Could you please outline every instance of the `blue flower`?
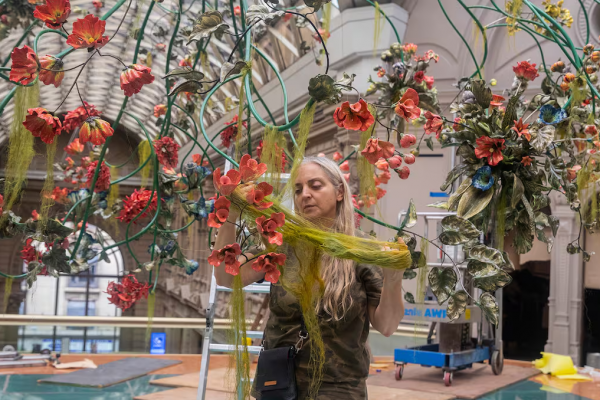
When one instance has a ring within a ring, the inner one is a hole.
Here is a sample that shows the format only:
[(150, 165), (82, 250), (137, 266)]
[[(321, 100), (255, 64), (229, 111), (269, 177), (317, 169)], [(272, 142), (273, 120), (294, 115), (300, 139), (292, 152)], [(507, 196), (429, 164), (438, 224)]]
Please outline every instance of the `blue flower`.
[(199, 264), (197, 261), (193, 260), (184, 260), (186, 261), (183, 266), (187, 275), (191, 275), (199, 268)]
[(476, 188), (485, 191), (489, 189), (493, 186), (495, 180), (492, 174), (491, 167), (487, 165), (477, 170), (475, 174), (472, 179), (472, 185)]
[(547, 104), (542, 106), (540, 110), (540, 114), (538, 120), (541, 123), (547, 125), (555, 125), (561, 122), (567, 118), (566, 112), (561, 108), (557, 108), (551, 105)]

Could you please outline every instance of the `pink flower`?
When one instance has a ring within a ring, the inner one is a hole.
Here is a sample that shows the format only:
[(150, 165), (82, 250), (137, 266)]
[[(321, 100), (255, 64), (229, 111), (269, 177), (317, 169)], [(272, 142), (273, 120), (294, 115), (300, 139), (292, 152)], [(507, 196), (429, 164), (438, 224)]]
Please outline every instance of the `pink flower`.
[(340, 153), (336, 151), (333, 155), (333, 159), (335, 162), (339, 162), (343, 157), (344, 156)]
[(268, 240), (269, 243), (273, 244), (282, 245), (283, 243), (283, 235), (279, 232), (276, 231), (277, 228), (282, 227), (285, 223), (285, 217), (284, 213), (273, 213), (268, 219), (264, 216), (258, 217), (256, 220), (258, 230), (264, 238)]
[(213, 250), (211, 255), (207, 259), (208, 263), (216, 267), (220, 266), (224, 262), (225, 264), (225, 271), (230, 274), (235, 276), (239, 274), (239, 268), (241, 264), (238, 260), (238, 258), (241, 254), (241, 249), (238, 243), (225, 246), (223, 249), (217, 250)]
[(388, 171), (384, 171), (378, 175), (375, 176), (375, 179), (376, 185), (381, 184), (387, 184), (391, 178), (391, 173)]
[(428, 89), (431, 90), (433, 89), (434, 81), (434, 77), (432, 76), (426, 76), (425, 75), (424, 80)]
[(369, 110), (366, 102), (362, 98), (358, 102), (350, 105), (348, 101), (344, 102), (341, 106), (336, 109), (333, 115), (335, 123), (340, 127), (352, 130), (366, 131), (375, 121), (373, 116)]
[(414, 163), (415, 161), (415, 156), (412, 154), (408, 154), (404, 155), (404, 162), (409, 165)]
[(434, 114), (429, 111), (426, 111), (425, 116), (427, 121), (424, 128), (426, 134), (435, 133), (438, 140), (443, 127), (443, 122), (442, 118), (438, 115)]
[(230, 195), (234, 191), (241, 181), (241, 177), (240, 173), (236, 170), (229, 170), (225, 176), (221, 176), (220, 168), (216, 168), (213, 174), (213, 182), (216, 189), (218, 191), (225, 196)]
[(369, 162), (371, 164), (376, 164), (380, 158), (389, 158), (393, 156), (395, 149), (393, 144), (389, 142), (381, 141), (378, 139), (370, 138), (367, 143), (365, 149), (362, 150), (361, 153)]
[(398, 174), (401, 179), (406, 179), (408, 178), (410, 174), (410, 170), (408, 166), (404, 166), (399, 170), (397, 172)]
[(344, 172), (348, 172), (350, 169), (349, 165), (349, 161), (347, 160), (340, 164), (339, 166), (340, 170)]
[(404, 134), (401, 139), (400, 142), (401, 146), (404, 148), (408, 148), (415, 144), (416, 142), (416, 138), (414, 135), (410, 134)]
[(418, 71), (414, 74), (413, 78), (417, 84), (421, 84), (425, 78), (424, 71)]
[(269, 184), (265, 182), (261, 182), (249, 191), (246, 194), (246, 201), (250, 204), (254, 204), (257, 209), (266, 209), (272, 206), (274, 202), (268, 202), (264, 201), (265, 197), (273, 193), (273, 187)]
[(393, 156), (387, 160), (389, 167), (393, 169), (397, 169), (402, 163), (402, 159), (399, 155), (395, 155)]
[(384, 159), (379, 159), (375, 164), (376, 168), (383, 171), (387, 171), (389, 167), (389, 166), (388, 162)]
[(419, 97), (417, 92), (413, 88), (408, 88), (407, 90), (397, 104), (395, 108), (396, 114), (407, 121), (410, 119), (417, 119), (420, 115), (421, 111), (418, 107), (419, 101)]
[(280, 275), (280, 270), (279, 272), (278, 266), (283, 266), (286, 260), (286, 255), (284, 254), (274, 253), (272, 252), (267, 254), (260, 256), (253, 262), (252, 267), (255, 271), (260, 272), (265, 272), (265, 280), (272, 283), (277, 283)]
[(208, 217), (207, 224), (210, 227), (217, 228), (221, 228), (224, 223), (226, 222), (229, 215), (229, 208), (231, 203), (226, 197), (222, 196), (215, 201), (214, 206), (214, 212), (210, 213)]
[(253, 181), (264, 174), (267, 170), (267, 166), (264, 162), (259, 164), (256, 160), (252, 159), (249, 154), (245, 154), (240, 160), (239, 169), (241, 176), (242, 181), (245, 182)]

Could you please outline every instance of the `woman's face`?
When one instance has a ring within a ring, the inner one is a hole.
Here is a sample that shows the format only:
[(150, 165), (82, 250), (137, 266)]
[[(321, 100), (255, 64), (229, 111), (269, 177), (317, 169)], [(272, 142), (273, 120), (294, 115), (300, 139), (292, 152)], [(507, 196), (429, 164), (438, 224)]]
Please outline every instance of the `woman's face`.
[(330, 181), (322, 168), (318, 165), (314, 163), (302, 164), (299, 170), (298, 176), (295, 182), (295, 194), (294, 199), (297, 212), (310, 220), (329, 219), (332, 223), (336, 216), (336, 212), (337, 202), (343, 200), (343, 193), (341, 189), (336, 189)]

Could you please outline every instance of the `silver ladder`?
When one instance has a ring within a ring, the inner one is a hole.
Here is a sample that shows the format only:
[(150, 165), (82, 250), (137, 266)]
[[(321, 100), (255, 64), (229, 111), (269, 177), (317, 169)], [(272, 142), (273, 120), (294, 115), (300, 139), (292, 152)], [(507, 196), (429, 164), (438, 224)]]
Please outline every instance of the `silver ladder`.
[[(201, 364), (200, 376), (197, 396), (197, 400), (205, 400), (208, 371), (209, 370), (210, 354), (213, 352), (230, 353), (236, 350), (236, 346), (229, 344), (222, 344), (212, 343), (213, 335), (216, 296), (219, 291), (231, 293), (232, 289), (222, 286), (217, 285), (213, 270), (209, 295), (209, 303), (206, 312), (206, 326), (205, 335), (203, 340)], [(270, 283), (266, 281), (262, 283), (255, 283), (242, 288), (245, 293), (270, 293)], [(247, 331), (246, 333), (248, 338), (263, 338), (263, 331)], [(248, 346), (248, 352), (251, 354), (259, 354), (261, 350), (261, 346)], [(242, 394), (238, 392), (238, 398), (243, 399)]]

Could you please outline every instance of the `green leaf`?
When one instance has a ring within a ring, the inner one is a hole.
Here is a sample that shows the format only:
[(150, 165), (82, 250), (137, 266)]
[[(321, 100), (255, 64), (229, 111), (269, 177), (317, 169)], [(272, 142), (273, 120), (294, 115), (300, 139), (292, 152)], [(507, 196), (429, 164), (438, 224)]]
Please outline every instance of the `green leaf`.
[(555, 127), (552, 125), (544, 125), (541, 129), (535, 126), (531, 129), (529, 129), (532, 137), (529, 143), (538, 153), (545, 153), (546, 149), (551, 143), (554, 139), (555, 133)]
[(434, 150), (433, 143), (433, 139), (434, 138), (430, 137), (426, 139), (425, 140), (426, 144), (428, 148), (432, 151)]
[(517, 223), (516, 226), (516, 234), (514, 240), (513, 245), (518, 254), (525, 254), (530, 251), (533, 245), (534, 236), (531, 230), (527, 224)]
[(443, 304), (450, 296), (454, 291), (457, 281), (457, 276), (454, 270), (451, 268), (433, 267), (428, 275), (428, 278), (431, 289), (437, 298), (438, 304)]
[(199, 71), (195, 71), (193, 68), (186, 66), (177, 68), (168, 72), (163, 78), (164, 79), (171, 77), (176, 79), (179, 78), (187, 80), (192, 80), (199, 81), (203, 79), (205, 75)]
[(187, 92), (196, 94), (202, 89), (203, 85), (201, 82), (195, 81), (184, 81), (174, 86), (170, 93), (167, 93), (169, 97), (176, 95), (181, 92)]
[(61, 241), (72, 233), (74, 230), (62, 224), (59, 220), (55, 219), (48, 219), (44, 233), (52, 241), (57, 239), (61, 240)]
[(457, 210), (457, 216), (468, 219), (476, 215), (486, 208), (492, 199), (494, 191), (492, 190), (483, 191), (471, 186), (464, 193), (459, 202)]
[(450, 297), (448, 302), (447, 313), (447, 317), (452, 321), (456, 320), (465, 312), (469, 295), (464, 290), (460, 290), (453, 293)]
[(496, 267), (492, 264), (475, 260), (470, 260), (468, 263), (467, 270), (473, 278), (473, 283), (475, 287), (487, 292), (493, 292), (505, 286), (511, 282), (512, 278), (506, 272), (501, 269)]
[(518, 204), (521, 200), (521, 198), (524, 194), (524, 189), (525, 191), (523, 184), (519, 178), (515, 175), (513, 173), (513, 186), (511, 202), (511, 206), (514, 210)]
[(226, 33), (229, 29), (229, 25), (223, 22), (223, 18), (220, 12), (215, 10), (211, 10), (204, 13), (196, 20), (187, 45), (194, 41), (199, 41), (203, 39), (209, 38), (211, 34), (214, 34), (216, 38), (220, 40), (224, 33)]
[(444, 182), (440, 187), (440, 191), (445, 191), (451, 186), (453, 182), (471, 168), (471, 166), (466, 164), (461, 163), (461, 164), (456, 165), (448, 174), (445, 181)]
[(514, 271), (515, 269), (514, 265), (510, 259), (507, 252), (503, 251), (502, 252), (504, 263), (501, 267), (505, 270), (510, 270)]
[(471, 186), (471, 179), (465, 179), (457, 189), (450, 197), (448, 200), (448, 211), (454, 211), (457, 209), (459, 202), (463, 195)]
[(502, 254), (499, 250), (483, 245), (477, 245), (472, 247), (469, 251), (467, 259), (474, 260), (494, 265), (494, 266), (498, 267), (504, 264), (505, 260)]
[(399, 228), (402, 230), (402, 229), (406, 228), (410, 228), (416, 225), (417, 221), (417, 218), (416, 207), (412, 198), (410, 201), (408, 210)]
[(327, 75), (319, 74), (309, 80), (308, 93), (316, 102), (324, 102), (327, 104), (337, 104), (341, 98), (341, 89), (335, 85), (334, 79)]
[(499, 318), (499, 309), (498, 304), (494, 296), (486, 292), (481, 295), (478, 302), (476, 304), (483, 312), (487, 320), (494, 325), (498, 326)]
[(412, 269), (407, 269), (404, 271), (403, 278), (408, 280), (413, 279), (417, 276), (417, 273)]
[(332, 0), (304, 0), (305, 4), (308, 6), (313, 8), (315, 12), (319, 10), (322, 6), (330, 2)]
[(409, 292), (405, 292), (404, 296), (404, 300), (409, 303), (411, 304), (415, 304), (415, 300), (413, 294)]
[(438, 201), (440, 202), (433, 203), (426, 206), (440, 209), (448, 210), (448, 202), (442, 201)]
[(481, 160), (476, 157), (474, 149), (468, 142), (464, 142), (456, 149), (456, 154), (462, 158), (463, 162), (470, 164), (478, 164)]
[(536, 230), (536, 235), (538, 239), (542, 242), (546, 243), (548, 253), (551, 253), (552, 248), (554, 243), (554, 239), (551, 237), (546, 237), (545, 232), (542, 228), (541, 230)]
[(555, 216), (548, 216), (548, 221), (552, 230), (553, 236), (556, 237), (557, 231), (560, 223), (559, 219)]
[(244, 68), (247, 67), (247, 63), (243, 61), (238, 61), (234, 64), (228, 62), (224, 62), (221, 67), (220, 74), (220, 82), (224, 82), (229, 76), (241, 73)]
[(70, 273), (71, 269), (68, 262), (69, 258), (66, 253), (66, 250), (61, 247), (58, 240), (54, 242), (54, 244), (51, 250), (45, 254), (42, 258), (42, 262), (47, 268), (48, 273), (54, 276), (61, 272), (64, 273)]
[(512, 126), (517, 119), (517, 104), (519, 100), (519, 96), (514, 96), (509, 99), (502, 122), (502, 128), (505, 132), (508, 127)]
[(471, 91), (474, 95), (476, 100), (481, 107), (485, 109), (489, 108), (492, 97), (492, 92), (490, 88), (486, 86), (486, 81), (477, 79), (479, 80), (471, 80), (470, 84), (471, 88)]
[(480, 232), (470, 221), (453, 215), (451, 215), (444, 218), (441, 223), (444, 231), (442, 233), (439, 238), (442, 243), (446, 245), (457, 245), (465, 243), (472, 239), (479, 238)]
[(272, 22), (276, 19), (282, 17), (285, 13), (282, 11), (274, 11), (270, 8), (264, 5), (258, 5), (254, 4), (249, 7), (246, 12), (246, 24), (249, 25), (257, 20), (261, 20), (268, 24)]

